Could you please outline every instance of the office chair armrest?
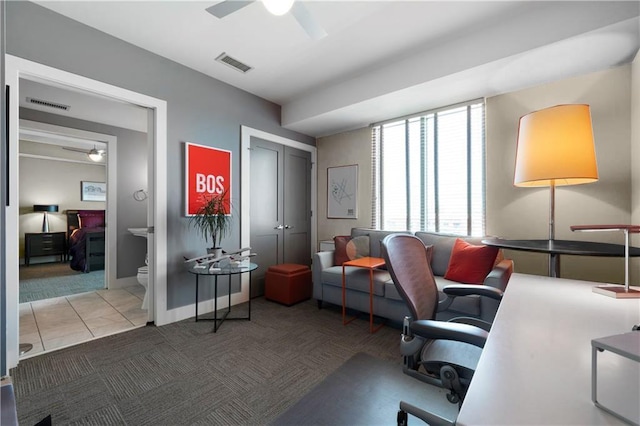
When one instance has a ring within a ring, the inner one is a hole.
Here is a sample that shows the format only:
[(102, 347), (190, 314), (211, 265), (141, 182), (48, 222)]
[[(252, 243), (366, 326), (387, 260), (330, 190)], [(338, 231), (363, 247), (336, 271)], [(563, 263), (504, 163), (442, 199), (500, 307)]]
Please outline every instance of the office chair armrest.
[(470, 284), (455, 284), (451, 285), (448, 285), (443, 288), (443, 292), (449, 296), (460, 296), (477, 295), (489, 297), (496, 300), (501, 301), (503, 294), (502, 290), (490, 286)]
[(468, 343), (483, 348), (489, 333), (482, 329), (468, 324), (447, 322), (431, 320), (417, 320), (410, 323), (410, 329), (414, 335), (430, 339), (436, 339), (453, 340)]

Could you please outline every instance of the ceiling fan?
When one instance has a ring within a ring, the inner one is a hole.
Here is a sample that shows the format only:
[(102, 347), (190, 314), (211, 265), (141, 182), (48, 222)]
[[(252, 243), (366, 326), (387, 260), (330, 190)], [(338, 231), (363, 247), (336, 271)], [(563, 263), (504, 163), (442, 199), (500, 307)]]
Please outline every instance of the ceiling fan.
[(98, 149), (94, 146), (95, 147), (90, 150), (83, 149), (79, 148), (67, 147), (61, 147), (66, 150), (84, 153), (88, 156), (88, 158), (95, 162), (100, 162), (105, 158), (107, 153), (105, 149)]
[(261, 1), (267, 10), (275, 15), (283, 15), (289, 12), (296, 20), (309, 37), (315, 40), (319, 40), (326, 36), (326, 32), (312, 16), (306, 7), (302, 2), (294, 0), (224, 0), (206, 9), (207, 12), (221, 19), (232, 13), (237, 11), (257, 1)]

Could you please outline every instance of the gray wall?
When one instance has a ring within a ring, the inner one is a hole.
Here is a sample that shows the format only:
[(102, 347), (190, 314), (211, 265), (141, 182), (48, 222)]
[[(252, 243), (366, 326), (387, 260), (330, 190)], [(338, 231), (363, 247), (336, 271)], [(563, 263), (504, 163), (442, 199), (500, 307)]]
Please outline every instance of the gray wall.
[[(146, 227), (147, 201), (139, 202), (134, 200), (133, 192), (140, 189), (147, 189), (147, 133), (81, 120), (29, 109), (21, 108), (19, 118), (55, 125), (115, 136), (117, 140), (117, 221), (117, 278), (136, 276), (138, 267), (144, 265), (146, 242), (143, 238), (133, 236), (127, 229), (133, 227)], [(79, 180), (92, 180), (85, 170), (91, 165), (72, 165), (51, 161), (56, 168), (64, 164), (67, 171), (79, 169), (77, 173), (86, 173), (82, 179), (76, 174), (76, 185), (59, 187), (53, 191), (65, 190), (71, 192), (65, 196), (61, 196), (60, 200), (74, 200), (72, 204), (60, 205), (60, 209), (96, 209), (105, 208), (104, 203), (80, 202)], [(24, 194), (20, 191), (20, 207), (28, 206), (30, 201), (23, 204), (23, 200), (33, 198), (33, 194)], [(20, 181), (21, 190), (24, 184), (22, 164), (24, 160), (21, 158)], [(102, 177), (101, 181), (105, 181), (105, 167), (101, 166)], [(51, 178), (51, 171), (48, 167), (44, 172)], [(64, 231), (67, 224), (61, 223), (62, 229), (55, 230)], [(72, 178), (68, 175), (59, 177), (67, 180)], [(32, 176), (32, 179), (44, 178), (41, 176)], [(21, 216), (21, 228), (24, 223)], [(32, 161), (47, 161), (28, 159)], [(59, 219), (64, 221), (64, 216)]]
[[(7, 53), (168, 101), (167, 189), (168, 205), (167, 210), (168, 260), (167, 309), (193, 304), (194, 279), (185, 272), (182, 255), (204, 253), (206, 244), (189, 226), (188, 219), (183, 216), (183, 142), (188, 141), (233, 151), (233, 182), (232, 197), (240, 209), (240, 126), (244, 125), (312, 145), (316, 144), (314, 138), (284, 129), (280, 126), (280, 106), (255, 96), (127, 43), (29, 2), (7, 2)], [(222, 244), (228, 247), (240, 247), (239, 218), (235, 223), (231, 234)]]

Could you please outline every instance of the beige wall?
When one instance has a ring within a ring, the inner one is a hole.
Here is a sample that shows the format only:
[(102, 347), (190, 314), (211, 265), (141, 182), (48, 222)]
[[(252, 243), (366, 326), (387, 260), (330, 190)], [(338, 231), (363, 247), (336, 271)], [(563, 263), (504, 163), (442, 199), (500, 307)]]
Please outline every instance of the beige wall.
[[(631, 166), (631, 98), (633, 76), (634, 122), (640, 124), (639, 89), (640, 83), (638, 58), (634, 64), (563, 80), (487, 99), (486, 121), (487, 143), (487, 234), (514, 239), (546, 239), (548, 235), (549, 188), (517, 188), (513, 186), (513, 174), (518, 121), (521, 116), (535, 110), (563, 103), (585, 103), (591, 106), (600, 181), (590, 184), (556, 188), (556, 239), (563, 239), (623, 243), (622, 235), (618, 233), (572, 233), (569, 228), (573, 224), (630, 223), (632, 217)], [(335, 235), (348, 234), (352, 226), (370, 226), (370, 128), (318, 139), (318, 234), (319, 240), (328, 239)], [(359, 220), (338, 220), (326, 218), (326, 167), (359, 163)], [(561, 256), (561, 277), (607, 282), (624, 282), (623, 259), (572, 256)], [(506, 255), (513, 258), (518, 272), (546, 275), (548, 270), (547, 255), (510, 251)], [(635, 223), (640, 223), (640, 182), (633, 202)], [(636, 123), (634, 130), (635, 149), (632, 153), (640, 160), (640, 127)], [(632, 268), (632, 282), (639, 274)], [(640, 168), (633, 177), (640, 181)]]
[[(518, 121), (521, 116), (539, 109), (565, 103), (582, 103), (590, 105), (598, 161), (599, 181), (591, 184), (558, 187), (556, 191), (556, 240), (582, 240), (623, 243), (622, 234), (616, 232), (598, 233), (572, 233), (569, 226), (580, 224), (606, 224), (629, 223), (631, 216), (630, 106), (631, 74), (630, 65), (568, 79), (487, 99), (487, 233), (513, 239), (544, 239), (548, 237), (549, 188), (518, 188), (513, 186), (514, 163)], [(574, 256), (561, 256), (561, 277), (610, 282), (624, 282), (623, 260), (619, 258), (601, 258)], [(547, 255), (522, 252), (508, 252), (507, 255), (513, 258), (518, 272), (546, 275), (547, 269)]]
[[(369, 127), (318, 139), (317, 144), (318, 201), (317, 205), (318, 219), (318, 241), (329, 240), (338, 235), (349, 235), (352, 227), (371, 227), (371, 133)], [(357, 203), (358, 215), (357, 219), (327, 219), (327, 167), (343, 166), (352, 164), (358, 164), (358, 198)]]
[[(636, 56), (631, 66), (631, 152), (632, 174), (632, 224), (640, 224), (640, 51)], [(633, 243), (639, 244), (640, 240), (637, 235)]]
[(42, 226), (43, 212), (33, 212), (33, 204), (57, 204), (60, 212), (49, 214), (50, 232), (66, 232), (66, 222), (65, 209), (105, 209), (105, 202), (80, 202), (80, 181), (89, 181), (106, 182), (106, 171), (104, 166), (33, 158), (21, 156), (19, 162), (19, 206), (20, 210), (19, 223), (20, 258), (24, 257), (24, 232), (41, 232)]
[[(631, 198), (632, 202), (631, 224), (640, 224), (640, 51), (632, 62), (631, 69), (631, 152), (632, 194)], [(636, 278), (630, 283), (638, 283), (640, 274), (640, 259), (636, 258), (631, 263), (632, 278)], [(640, 235), (636, 234), (631, 236), (632, 244), (636, 246), (640, 245)]]

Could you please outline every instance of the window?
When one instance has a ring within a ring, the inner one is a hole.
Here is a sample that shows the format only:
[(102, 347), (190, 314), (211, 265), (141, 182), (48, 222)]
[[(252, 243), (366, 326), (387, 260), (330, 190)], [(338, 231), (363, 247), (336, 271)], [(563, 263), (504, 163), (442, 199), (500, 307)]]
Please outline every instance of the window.
[(373, 227), (390, 230), (433, 231), (463, 235), (483, 236), (485, 226), (485, 174), (484, 101), (474, 101), (467, 103), (424, 113), (418, 115), (374, 125), (372, 131), (373, 201)]

